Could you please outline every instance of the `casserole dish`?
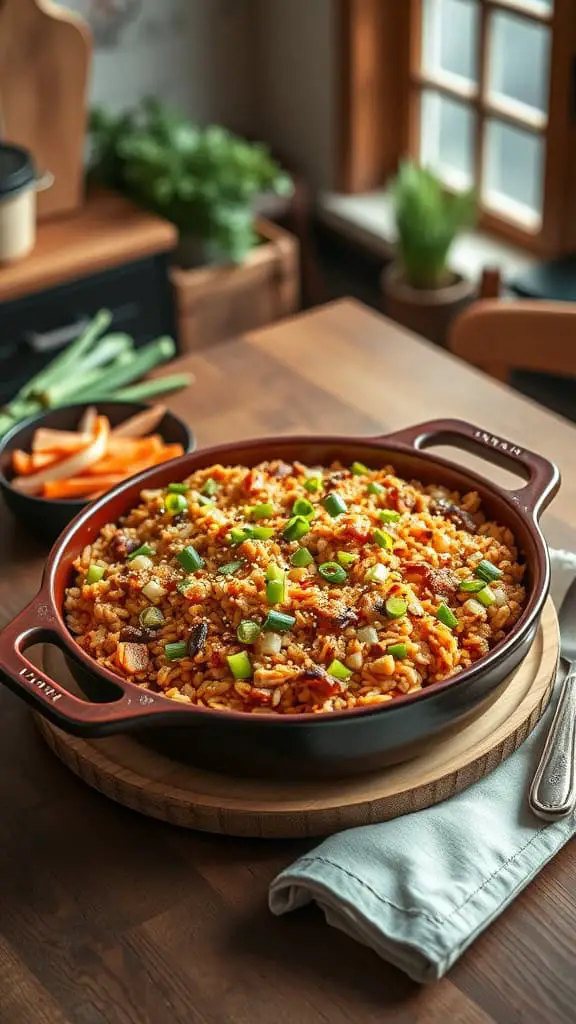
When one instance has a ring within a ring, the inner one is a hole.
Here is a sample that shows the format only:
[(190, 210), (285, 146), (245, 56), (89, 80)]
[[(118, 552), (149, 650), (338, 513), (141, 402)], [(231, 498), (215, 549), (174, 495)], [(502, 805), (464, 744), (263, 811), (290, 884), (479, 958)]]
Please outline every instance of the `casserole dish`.
[[(190, 454), (128, 480), (81, 512), (62, 534), (50, 553), (39, 594), (4, 630), (0, 637), (0, 677), (10, 688), (58, 726), (72, 733), (94, 737), (137, 730), (139, 739), (173, 757), (236, 774), (293, 776), (345, 775), (368, 770), (412, 756), (423, 742), (461, 717), (486, 696), (518, 665), (531, 646), (549, 588), (550, 568), (547, 548), (537, 520), (560, 486), (559, 470), (550, 461), (471, 425), (457, 420), (443, 420), (417, 425), (376, 439), (332, 436), (284, 437), (233, 443)], [(327, 465), (336, 460), (349, 464), (358, 459), (373, 468), (391, 463), (403, 478), (444, 485), (455, 491), (477, 490), (488, 514), (512, 530), (527, 566), (527, 602), (514, 628), (491, 652), (463, 672), (415, 693), (403, 695), (388, 704), (337, 711), (324, 715), (253, 715), (182, 704), (141, 688), (97, 664), (76, 644), (63, 619), (64, 592), (73, 574), (73, 561), (106, 523), (114, 522), (137, 503), (141, 489), (165, 486), (215, 462), (251, 466), (271, 458)], [(469, 470), (425, 451), (434, 445), (453, 445), (522, 476), (526, 484), (510, 492)], [(41, 641), (59, 645), (87, 701), (71, 694), (28, 662), (26, 648)]]

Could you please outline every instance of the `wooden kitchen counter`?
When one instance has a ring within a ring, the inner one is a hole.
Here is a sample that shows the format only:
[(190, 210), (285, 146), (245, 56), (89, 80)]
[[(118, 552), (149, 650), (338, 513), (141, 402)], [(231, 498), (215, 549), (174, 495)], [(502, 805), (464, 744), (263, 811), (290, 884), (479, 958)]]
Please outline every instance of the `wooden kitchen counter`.
[(36, 246), (31, 254), (22, 260), (0, 267), (0, 302), (6, 302), (84, 277), (161, 252), (170, 251), (177, 243), (177, 231), (170, 223), (138, 208), (118, 194), (96, 191), (89, 195), (83, 208), (73, 215), (43, 222), (38, 225)]
[[(5, 1024), (388, 1024), (552, 1024), (574, 1022), (576, 995), (574, 957), (576, 868), (570, 843), (461, 958), (443, 981), (422, 989), (366, 949), (328, 926), (318, 911), (311, 908), (276, 920), (267, 910), (267, 888), (274, 875), (307, 847), (305, 843), (239, 840), (182, 831), (123, 809), (86, 787), (56, 761), (36, 733), (28, 709), (7, 690), (0, 689), (0, 1023)], [(180, 368), (193, 371), (196, 383), (169, 401), (172, 408), (190, 421), (202, 446), (253, 435), (302, 431), (370, 434), (435, 417), (460, 416), (557, 460), (564, 474), (563, 488), (544, 520), (548, 539), (560, 546), (576, 548), (576, 428), (353, 302), (339, 302), (181, 360)], [(36, 593), (46, 552), (1, 509), (0, 514), (0, 622), (5, 622)]]

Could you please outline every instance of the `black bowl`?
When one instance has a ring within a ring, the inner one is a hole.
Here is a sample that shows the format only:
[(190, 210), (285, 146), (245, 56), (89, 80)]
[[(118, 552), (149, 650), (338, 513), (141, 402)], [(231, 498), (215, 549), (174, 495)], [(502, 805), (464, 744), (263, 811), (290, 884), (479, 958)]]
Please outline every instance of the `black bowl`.
[[(73, 518), (89, 503), (85, 499), (65, 500), (53, 500), (23, 494), (12, 486), (11, 454), (15, 449), (30, 450), (34, 433), (39, 427), (68, 430), (75, 430), (86, 407), (86, 403), (65, 406), (30, 418), (19, 424), (6, 434), (0, 442), (0, 487), (7, 506), (21, 524), (51, 544)], [(195, 449), (195, 439), (193, 433), (181, 419), (167, 411), (155, 431), (168, 443), (181, 443), (186, 454)], [(98, 412), (107, 417), (113, 427), (149, 407), (143, 403), (109, 401), (97, 403)]]

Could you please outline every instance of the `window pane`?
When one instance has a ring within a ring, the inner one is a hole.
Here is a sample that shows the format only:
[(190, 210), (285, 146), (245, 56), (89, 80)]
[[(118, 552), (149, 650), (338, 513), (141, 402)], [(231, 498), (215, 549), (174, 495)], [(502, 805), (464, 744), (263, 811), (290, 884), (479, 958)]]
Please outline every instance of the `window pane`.
[(474, 117), (472, 109), (463, 103), (452, 100), (432, 90), (423, 90), (421, 104), (421, 162), (435, 170), (446, 182), (456, 188), (470, 187), (473, 179), (474, 157)]
[(522, 130), (491, 118), (485, 125), (483, 202), (494, 210), (521, 222), (535, 229), (541, 222), (544, 154), (542, 137)]
[(479, 43), (478, 36), (479, 26), (478, 22), (479, 10), (478, 0), (424, 0), (424, 10), (422, 44), (422, 69), (430, 74), (443, 77), (456, 76), (471, 82), (477, 82), (477, 72)]
[(489, 95), (496, 100), (502, 98), (543, 112), (547, 112), (548, 100), (550, 32), (547, 27), (518, 16), (499, 11), (493, 13), (490, 21), (489, 44)]

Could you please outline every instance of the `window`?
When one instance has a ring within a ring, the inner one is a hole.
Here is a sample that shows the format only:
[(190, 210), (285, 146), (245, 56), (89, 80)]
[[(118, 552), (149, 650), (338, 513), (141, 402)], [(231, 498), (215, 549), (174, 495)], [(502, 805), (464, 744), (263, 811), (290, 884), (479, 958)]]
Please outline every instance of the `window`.
[(482, 210), (511, 222), (526, 232), (538, 232), (542, 229), (547, 134), (550, 121), (549, 107), (552, 0), (499, 0), (419, 0), (420, 42), (413, 71), (413, 101), (418, 108), (413, 121), (418, 138), (411, 140), (411, 151), (438, 172), (448, 186), (458, 189), (476, 185)]
[(482, 226), (544, 255), (574, 247), (576, 236), (576, 136), (572, 126), (573, 52), (576, 41), (576, 0), (343, 0), (344, 75), (342, 152), (346, 160), (341, 180), (349, 192), (381, 187), (406, 153), (433, 167), (452, 190), (476, 186)]

